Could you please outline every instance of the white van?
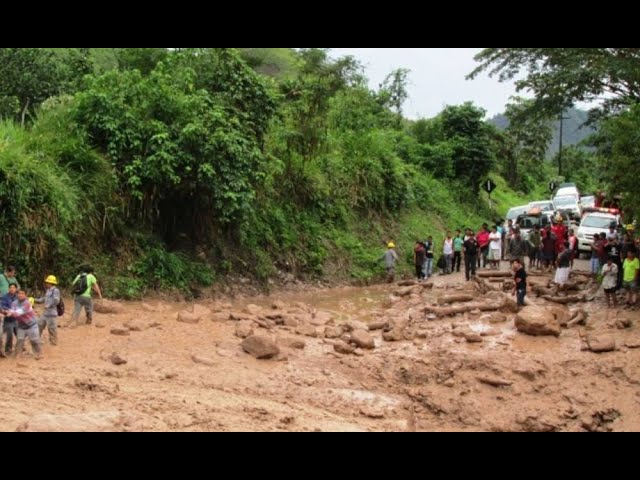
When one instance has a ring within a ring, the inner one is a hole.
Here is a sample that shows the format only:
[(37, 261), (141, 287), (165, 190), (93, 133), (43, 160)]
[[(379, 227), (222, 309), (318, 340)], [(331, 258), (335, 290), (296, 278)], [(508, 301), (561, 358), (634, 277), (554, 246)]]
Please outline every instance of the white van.
[(572, 219), (579, 220), (582, 216), (582, 208), (580, 205), (578, 196), (570, 195), (561, 195), (563, 196), (558, 196), (553, 199), (553, 202), (558, 212), (568, 214), (570, 215)]
[(579, 252), (591, 253), (591, 248), (593, 244), (595, 234), (609, 233), (609, 228), (612, 223), (619, 224), (619, 216), (603, 213), (587, 213), (583, 218), (577, 232), (579, 248)]

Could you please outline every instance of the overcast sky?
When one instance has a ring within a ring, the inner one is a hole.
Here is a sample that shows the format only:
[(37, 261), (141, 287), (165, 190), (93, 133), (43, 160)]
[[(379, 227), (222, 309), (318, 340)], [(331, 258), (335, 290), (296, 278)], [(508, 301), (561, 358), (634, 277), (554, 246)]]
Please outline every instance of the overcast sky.
[(486, 110), (488, 118), (498, 113), (502, 113), (511, 96), (515, 94), (515, 88), (512, 83), (501, 83), (496, 79), (484, 75), (474, 80), (465, 80), (465, 76), (471, 72), (478, 64), (473, 60), (474, 55), (479, 52), (481, 48), (333, 48), (330, 53), (334, 56), (352, 55), (365, 65), (371, 88), (378, 89), (379, 85), (390, 72), (398, 68), (406, 68), (411, 71), (409, 75), (409, 98), (404, 107), (404, 115), (413, 119), (421, 117), (432, 117), (439, 113), (446, 105), (457, 105), (470, 101)]

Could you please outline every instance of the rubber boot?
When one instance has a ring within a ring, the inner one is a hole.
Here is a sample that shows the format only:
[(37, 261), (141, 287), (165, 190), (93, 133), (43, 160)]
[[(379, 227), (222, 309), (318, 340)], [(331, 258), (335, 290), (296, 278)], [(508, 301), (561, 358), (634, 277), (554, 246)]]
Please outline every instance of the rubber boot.
[(21, 355), (23, 351), (24, 345), (25, 340), (23, 339), (21, 340), (17, 340), (14, 353), (14, 356), (17, 358)]
[(31, 343), (35, 359), (38, 360), (42, 359), (42, 350), (40, 342), (31, 341)]

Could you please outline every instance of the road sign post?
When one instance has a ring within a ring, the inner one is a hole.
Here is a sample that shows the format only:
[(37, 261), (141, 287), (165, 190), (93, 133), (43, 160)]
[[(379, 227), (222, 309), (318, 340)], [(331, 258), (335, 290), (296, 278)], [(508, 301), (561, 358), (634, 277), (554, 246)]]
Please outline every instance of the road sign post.
[(489, 178), (483, 182), (483, 189), (488, 193), (489, 199), (489, 205), (492, 212), (492, 214), (494, 209), (493, 207), (493, 203), (491, 199), (491, 195), (493, 191), (497, 188), (497, 186), (493, 180)]

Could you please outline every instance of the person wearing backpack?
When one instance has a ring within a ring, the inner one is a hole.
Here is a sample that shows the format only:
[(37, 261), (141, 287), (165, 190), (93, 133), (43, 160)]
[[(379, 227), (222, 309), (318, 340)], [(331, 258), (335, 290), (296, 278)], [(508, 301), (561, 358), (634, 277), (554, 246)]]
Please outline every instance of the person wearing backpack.
[(45, 279), (46, 292), (43, 297), (35, 299), (35, 303), (44, 304), (45, 309), (42, 316), (38, 321), (39, 333), (41, 337), (46, 327), (49, 333), (49, 341), (52, 346), (57, 346), (57, 317), (64, 313), (64, 305), (60, 291), (57, 287), (58, 281), (55, 276), (51, 275)]
[(70, 325), (74, 326), (78, 326), (78, 319), (84, 307), (87, 318), (86, 325), (92, 324), (93, 310), (92, 292), (96, 293), (101, 300), (102, 294), (93, 270), (90, 266), (84, 266), (79, 274), (72, 283), (73, 288), (71, 292), (75, 295), (74, 308)]

